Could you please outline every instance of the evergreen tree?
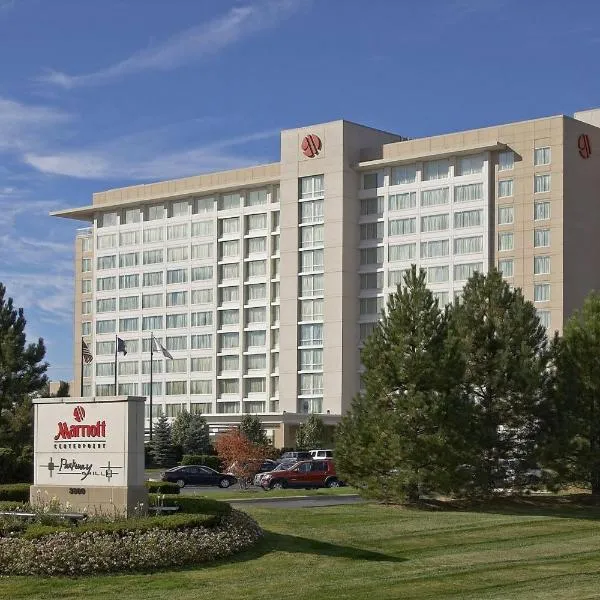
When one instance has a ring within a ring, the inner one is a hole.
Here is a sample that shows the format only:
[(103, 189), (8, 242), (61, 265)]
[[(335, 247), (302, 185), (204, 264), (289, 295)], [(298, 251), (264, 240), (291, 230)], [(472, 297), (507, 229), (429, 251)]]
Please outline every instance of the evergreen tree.
[(240, 424), (240, 431), (254, 444), (262, 446), (268, 445), (268, 439), (262, 425), (260, 418), (256, 415), (245, 414), (242, 418)]
[(296, 445), (299, 450), (307, 450), (321, 448), (325, 445), (326, 437), (326, 428), (321, 417), (315, 414), (311, 414), (308, 418), (307, 421), (299, 426), (296, 437)]
[(184, 409), (176, 418), (172, 426), (172, 440), (174, 445), (180, 448), (181, 454), (208, 454), (210, 447), (209, 432), (209, 428), (205, 418), (200, 414), (191, 414)]
[(11, 452), (1, 452), (5, 456), (12, 455), (11, 463), (13, 468), (7, 471), (4, 467), (0, 473), (0, 481), (4, 482), (19, 479), (30, 479), (32, 471), (33, 425), (33, 412), (31, 406), (31, 397), (39, 393), (46, 383), (47, 363), (43, 362), (45, 352), (44, 341), (40, 338), (37, 343), (26, 344), (25, 326), (26, 322), (22, 308), (15, 309), (11, 298), (6, 298), (6, 289), (0, 282), (0, 448), (7, 448)]
[(69, 397), (70, 393), (70, 387), (68, 383), (68, 382), (60, 380), (62, 381), (59, 382), (59, 386), (56, 393), (52, 396), (59, 398), (65, 397)]
[(472, 494), (490, 494), (509, 469), (518, 477), (519, 473), (532, 466), (536, 444), (540, 431), (540, 423), (550, 356), (545, 329), (541, 326), (533, 304), (525, 299), (519, 289), (511, 290), (498, 271), (494, 270), (487, 275), (477, 273), (467, 282), (460, 302), (455, 303), (451, 311), (451, 336), (460, 347), (465, 368), (462, 384), (462, 392), (468, 404), (465, 408), (462, 432), (463, 473), (470, 481)]
[(453, 405), (457, 377), (460, 373), (458, 356), (447, 344), (447, 317), (425, 285), (425, 271), (417, 272), (414, 265), (404, 278), (405, 288), (400, 288), (390, 297), (386, 312), (362, 351), (364, 391), (355, 398), (350, 411), (342, 420), (336, 435), (336, 462), (341, 478), (361, 488), (366, 495), (381, 499), (416, 499), (421, 491), (429, 489), (446, 490), (449, 486), (453, 454), (447, 444), (447, 429), (457, 411)]
[(172, 467), (176, 462), (176, 449), (173, 443), (172, 438), (171, 427), (166, 416), (163, 413), (159, 418), (153, 430), (153, 437), (150, 448), (154, 464), (161, 467)]

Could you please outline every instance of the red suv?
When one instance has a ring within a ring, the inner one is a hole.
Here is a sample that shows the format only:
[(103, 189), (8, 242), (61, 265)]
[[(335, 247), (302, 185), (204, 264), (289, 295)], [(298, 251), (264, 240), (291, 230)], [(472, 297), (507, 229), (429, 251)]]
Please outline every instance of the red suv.
[(276, 471), (271, 472), (264, 475), (261, 482), (261, 486), (265, 489), (299, 488), (338, 487), (342, 484), (337, 477), (334, 464), (331, 459), (324, 459), (322, 460), (310, 460), (298, 462), (292, 467), (286, 470)]

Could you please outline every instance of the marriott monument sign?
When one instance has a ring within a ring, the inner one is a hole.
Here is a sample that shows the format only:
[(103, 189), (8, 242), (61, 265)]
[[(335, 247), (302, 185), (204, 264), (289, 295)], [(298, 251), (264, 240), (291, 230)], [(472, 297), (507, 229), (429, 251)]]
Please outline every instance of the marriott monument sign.
[(144, 397), (119, 396), (115, 397), (81, 398), (42, 398), (34, 400), (34, 483), (29, 494), (32, 503), (47, 502), (54, 498), (64, 505), (68, 502), (73, 510), (108, 513), (129, 513), (141, 502), (147, 508), (147, 493), (144, 483)]

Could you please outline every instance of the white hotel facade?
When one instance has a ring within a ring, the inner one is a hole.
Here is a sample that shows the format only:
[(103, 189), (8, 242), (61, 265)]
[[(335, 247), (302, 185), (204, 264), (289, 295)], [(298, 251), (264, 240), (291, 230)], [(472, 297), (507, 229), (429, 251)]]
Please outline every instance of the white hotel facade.
[[(452, 301), (472, 273), (499, 266), (507, 280), (534, 301), (544, 325), (557, 331), (590, 289), (600, 288), (600, 271), (593, 266), (599, 249), (600, 132), (598, 111), (589, 111), (570, 117), (561, 116), (412, 140), (345, 121), (339, 121), (281, 132), (281, 161), (272, 164), (96, 193), (90, 206), (58, 211), (54, 215), (89, 222), (76, 236), (74, 347), (75, 387), (88, 396), (114, 395), (115, 335), (126, 341), (127, 355), (118, 357), (118, 394), (150, 395), (150, 337), (153, 333), (173, 356), (173, 361), (154, 353), (153, 384), (154, 413), (174, 417), (183, 409), (204, 413), (213, 431), (238, 422), (244, 413), (258, 414), (276, 446), (293, 446), (296, 427), (311, 413), (319, 413), (330, 426), (336, 424), (360, 388), (360, 350), (386, 301), (413, 262), (427, 271), (428, 283), (442, 304)], [(95, 356), (80, 380), (82, 338)]]

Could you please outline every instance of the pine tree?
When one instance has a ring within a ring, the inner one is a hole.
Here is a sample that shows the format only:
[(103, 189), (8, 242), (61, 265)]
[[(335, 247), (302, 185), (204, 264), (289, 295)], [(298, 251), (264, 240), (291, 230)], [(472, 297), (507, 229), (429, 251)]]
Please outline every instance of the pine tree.
[(0, 481), (6, 482), (16, 479), (30, 479), (32, 470), (33, 434), (33, 412), (31, 406), (31, 397), (39, 393), (47, 383), (46, 372), (48, 364), (44, 362), (45, 348), (41, 338), (35, 343), (26, 344), (25, 321), (23, 308), (15, 309), (11, 298), (6, 299), (6, 289), (0, 282), (0, 448), (11, 449), (8, 454), (14, 457), (11, 462), (13, 469), (8, 471), (4, 467), (0, 473)]
[(163, 413), (159, 418), (154, 428), (153, 437), (150, 448), (154, 463), (158, 466), (163, 467), (172, 467), (176, 462), (176, 449), (173, 443), (172, 438), (171, 427), (166, 416)]
[(364, 391), (355, 398), (350, 411), (342, 420), (336, 435), (336, 463), (343, 479), (361, 488), (366, 494), (379, 499), (417, 499), (421, 491), (431, 489), (444, 490), (449, 486), (448, 477), (453, 456), (447, 447), (446, 427), (451, 420), (453, 393), (456, 383), (458, 357), (447, 345), (447, 317), (426, 287), (424, 271), (417, 272), (415, 265), (405, 277), (405, 287), (396, 291), (390, 298), (386, 312), (362, 351)]
[(321, 448), (325, 445), (326, 435), (326, 428), (322, 419), (317, 414), (312, 414), (308, 417), (307, 421), (299, 426), (296, 437), (296, 445), (299, 450), (304, 450)]
[(245, 414), (242, 418), (240, 424), (240, 431), (254, 444), (264, 446), (268, 445), (268, 439), (262, 425), (260, 418), (256, 415)]
[(539, 435), (540, 414), (550, 358), (545, 331), (540, 324), (533, 304), (525, 299), (519, 289), (511, 290), (498, 271), (493, 270), (486, 275), (475, 273), (465, 286), (461, 301), (455, 304), (450, 312), (451, 336), (460, 348), (465, 367), (461, 390), (466, 402), (462, 432), (464, 473), (469, 479), (472, 493), (482, 495), (490, 494), (509, 469), (517, 476), (533, 464), (536, 441)]
[(184, 409), (176, 418), (172, 426), (172, 441), (175, 446), (179, 448), (181, 454), (192, 454), (196, 455), (208, 453), (210, 448), (209, 428), (205, 418), (200, 414), (192, 414)]

